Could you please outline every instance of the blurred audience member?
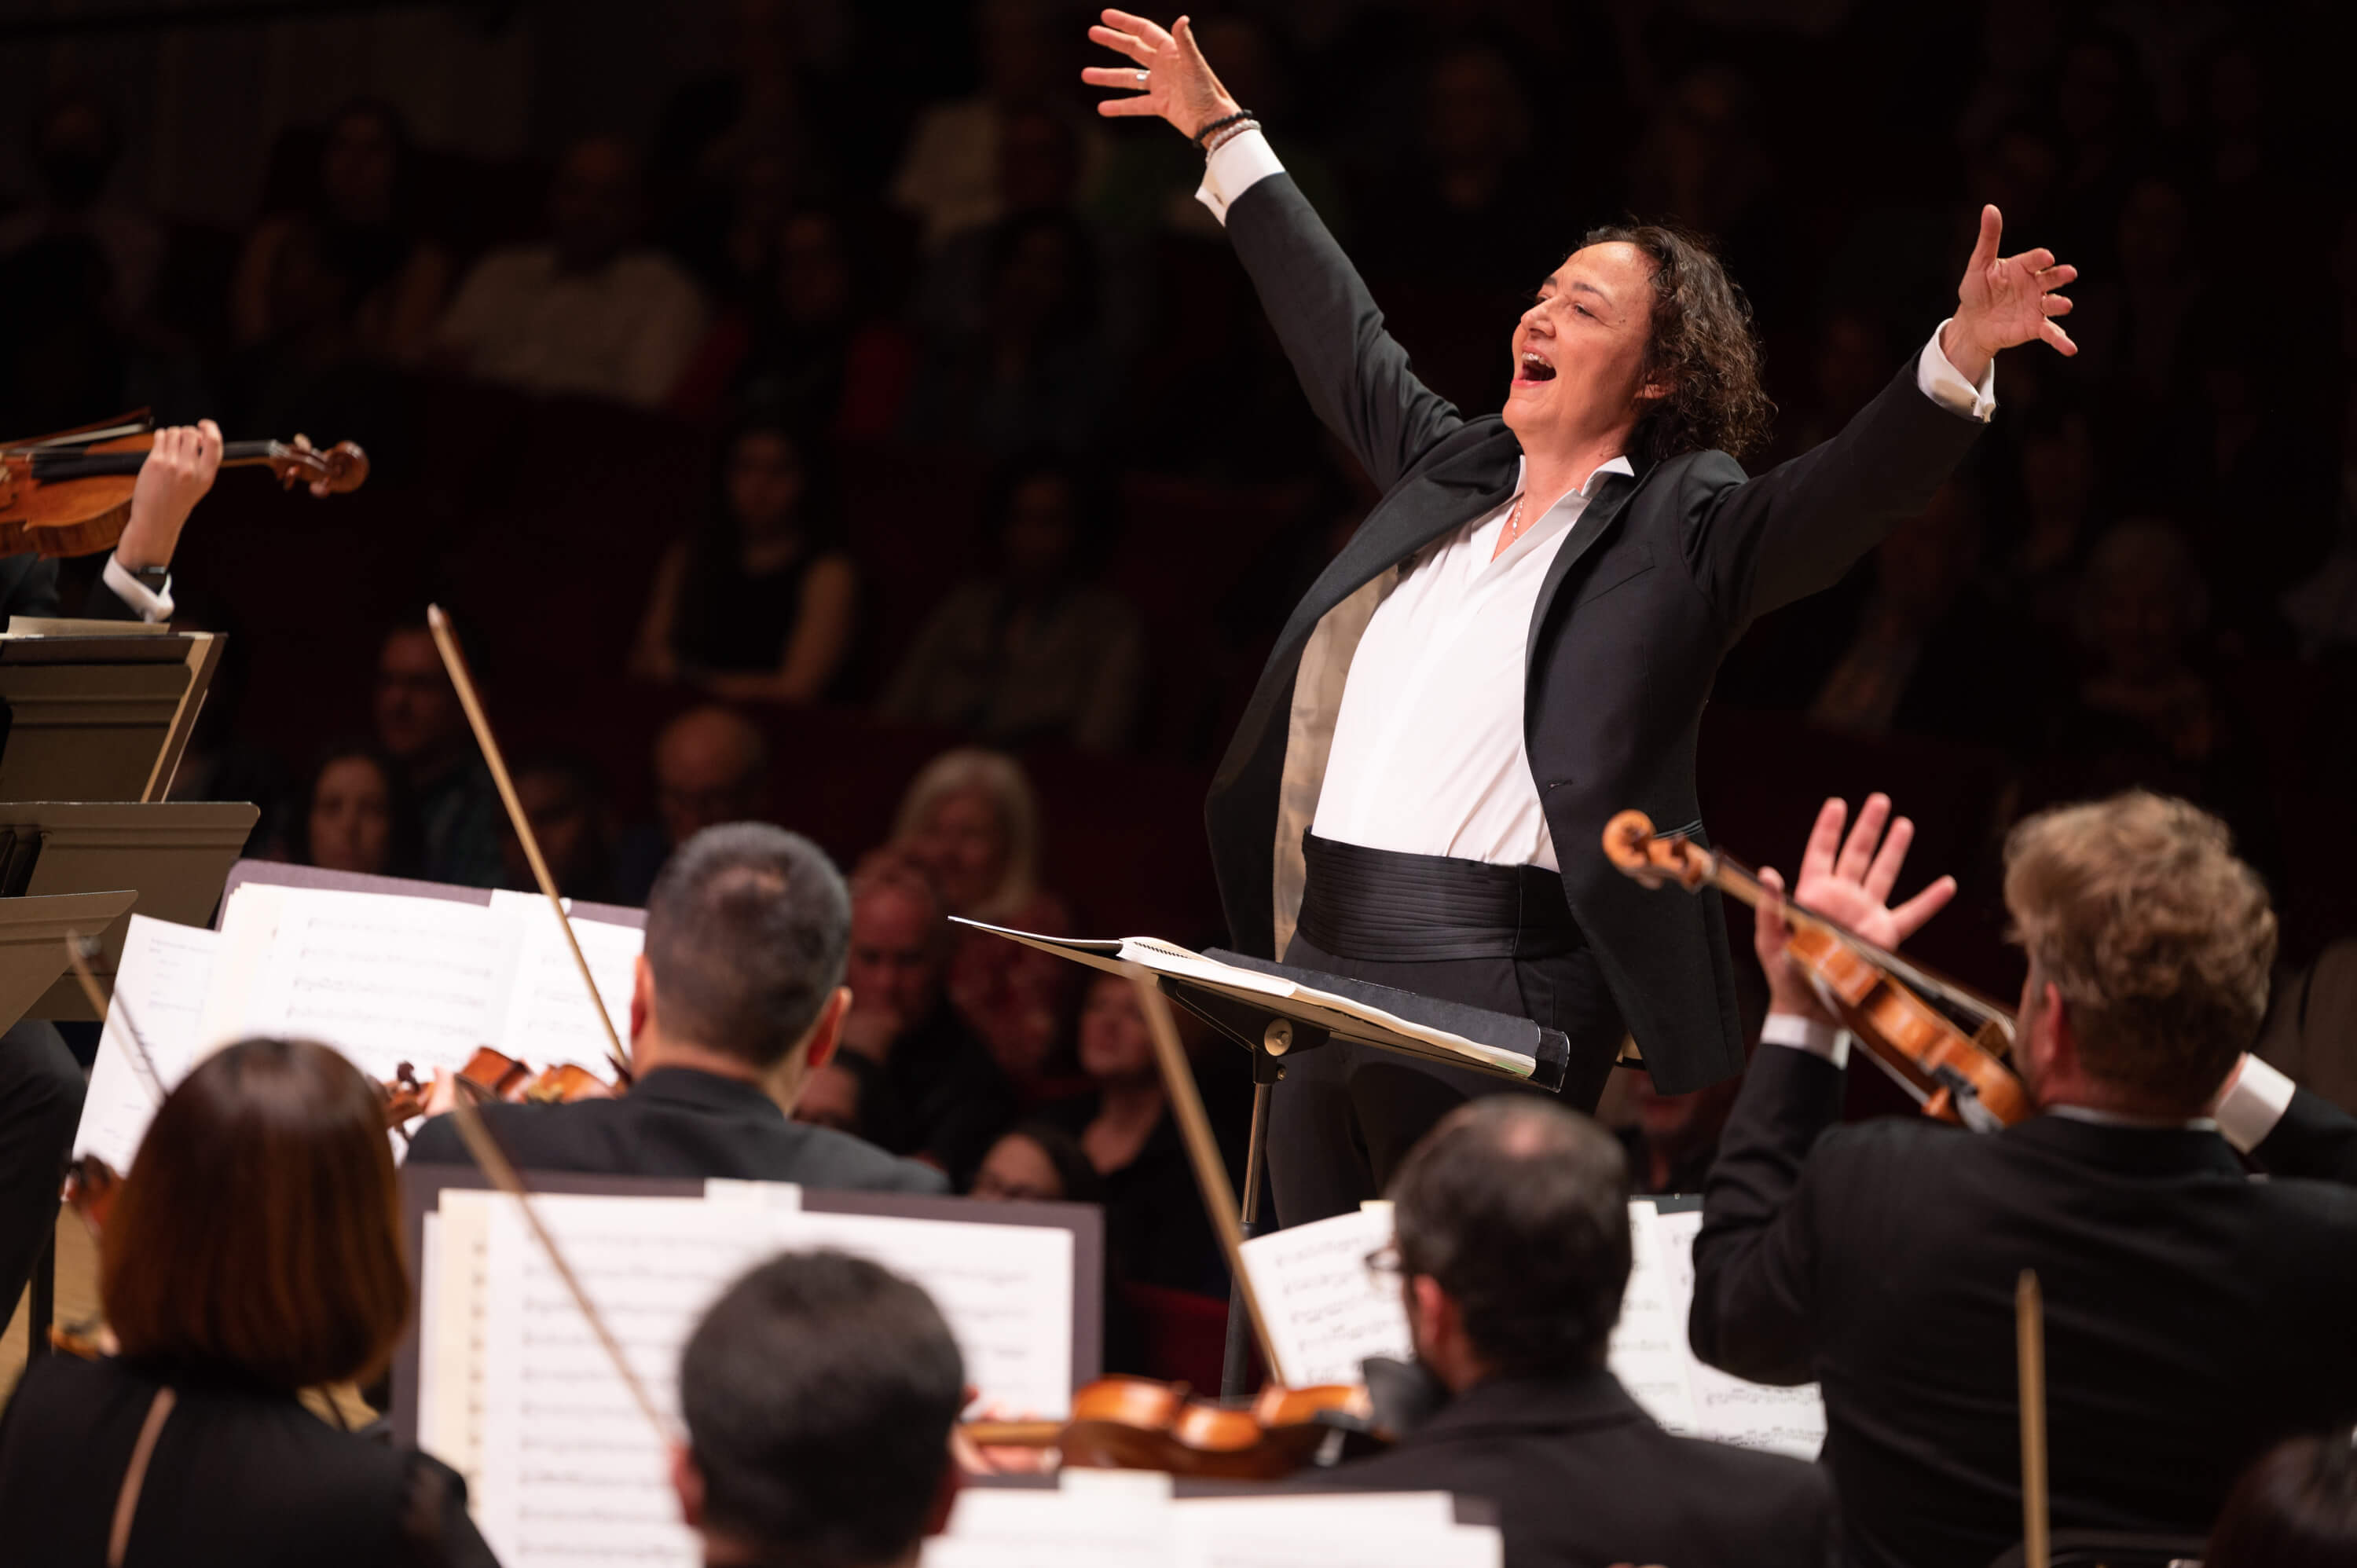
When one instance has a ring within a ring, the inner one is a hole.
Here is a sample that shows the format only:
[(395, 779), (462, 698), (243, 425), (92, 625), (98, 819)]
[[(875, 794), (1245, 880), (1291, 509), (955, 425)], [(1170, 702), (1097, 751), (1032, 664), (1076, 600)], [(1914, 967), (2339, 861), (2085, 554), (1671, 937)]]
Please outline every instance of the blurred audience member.
[(2344, 1568), (2357, 1561), (2357, 1434), (2346, 1425), (2322, 1434), (2288, 1439), (2269, 1450), (2245, 1470), (2224, 1503), (2200, 1559), (2204, 1568)]
[(985, 501), (984, 521), (1000, 558), (998, 574), (960, 585), (924, 625), (878, 705), (887, 717), (961, 730), (997, 745), (1061, 744), (1098, 752), (1119, 749), (1131, 736), (1143, 690), (1143, 634), (1135, 612), (1122, 596), (1088, 580), (1118, 531), (1106, 486), (1078, 465), (1051, 456), (1035, 456), (1010, 466), (996, 479)]
[(1870, 310), (1848, 308), (1834, 310), (1813, 331), (1808, 402), (1780, 413), (1773, 444), (1776, 454), (1788, 457), (1814, 448), (1845, 426), (1890, 380), (1896, 361), (1882, 324)]
[(1160, 1077), (1151, 1036), (1133, 985), (1121, 975), (1099, 974), (1089, 983), (1080, 1021), (1079, 1051), (1082, 1069), (1093, 1086), (1090, 1092), (1043, 1106), (1039, 1118), (1071, 1134), (1104, 1183), (1106, 1244), (1117, 1278), (1210, 1294), (1224, 1294), (1227, 1273)]
[(1781, 209), (1772, 200), (1777, 177), (1756, 117), (1757, 95), (1749, 79), (1731, 65), (1715, 63), (1699, 66), (1679, 80), (1660, 101), (1630, 162), (1629, 195), (1631, 207), (1652, 220), (1673, 219), (1713, 238), (1715, 248), (1755, 309), (1772, 313), (1786, 302)]
[(301, 807), (289, 823), (288, 852), (291, 862), (337, 872), (414, 877), (423, 870), (423, 833), (417, 811), (400, 766), (380, 746), (363, 740), (329, 748), (314, 766), (301, 797)]
[(378, 657), (373, 707), (376, 741), (407, 775), (423, 828), (425, 875), (428, 879), (470, 886), (495, 887), (502, 874), (498, 829), (503, 809), (431, 634), (422, 623), (398, 626), (382, 640)]
[[(1058, 42), (1044, 7), (1031, 0), (986, 0), (974, 9), (984, 91), (976, 97), (929, 106), (919, 114), (890, 188), (892, 201), (921, 222), (924, 246), (933, 250), (960, 231), (996, 220), (1006, 213), (1000, 180), (1001, 140), (1009, 120), (1018, 113), (1054, 105), (1063, 86)], [(1079, 121), (1075, 132), (1080, 168), (1092, 176), (1105, 160), (1104, 137), (1094, 127)]]
[[(614, 832), (607, 780), (595, 765), (578, 757), (551, 755), (524, 759), (512, 770), (516, 793), (560, 897), (596, 902), (614, 902), (613, 870)], [(527, 891), (538, 889), (522, 843), (503, 813), (500, 822), (504, 887)]]
[(475, 376), (535, 392), (590, 396), (652, 408), (668, 397), (704, 335), (706, 310), (694, 282), (662, 253), (637, 244), (640, 199), (639, 162), (625, 143), (598, 136), (576, 144), (556, 170), (548, 202), (548, 242), (500, 248), (474, 265), (437, 329), (435, 346), (457, 367)]
[(903, 1115), (897, 1143), (867, 1135), (893, 1153), (912, 1155), (946, 1171), (962, 1187), (1016, 1110), (1012, 1090), (994, 1059), (946, 999), (945, 981), (955, 941), (934, 890), (915, 867), (886, 859), (871, 865), (854, 879), (851, 934), (845, 982), (853, 993), (852, 1008), (843, 1026), (842, 1050), (877, 1061)]
[(832, 695), (848, 667), (856, 628), (858, 581), (845, 539), (843, 510), (825, 453), (773, 414), (748, 419), (726, 442), (714, 494), (696, 530), (670, 547), (659, 566), (631, 658), (635, 672), (657, 681), (683, 681), (728, 700), (808, 703)]
[[(948, 914), (1042, 934), (1071, 934), (1071, 916), (1061, 901), (1039, 886), (1039, 813), (1037, 797), (1020, 765), (1002, 753), (960, 747), (927, 763), (903, 796), (890, 845), (923, 872)], [(1071, 965), (1052, 956), (981, 931), (960, 930), (947, 983), (951, 1001), (1017, 1088), (1034, 1088), (1051, 1070), (1051, 1054), (1071, 988)]]
[(254, 345), (278, 335), (283, 313), (273, 302), (283, 292), (281, 250), (293, 242), (316, 246), (319, 268), (337, 281), (333, 308), (357, 349), (405, 365), (421, 360), (451, 285), (452, 264), (448, 254), (420, 230), (411, 208), (414, 154), (404, 124), (391, 103), (363, 98), (348, 103), (330, 120), (311, 189), (297, 210), (273, 213), (261, 220), (245, 242), (232, 284), (231, 327), (240, 344)]
[(1053, 1123), (1035, 1120), (1018, 1124), (997, 1138), (977, 1168), (968, 1196), (979, 1200), (1103, 1202), (1105, 1182), (1072, 1134)]
[(993, 230), (983, 266), (983, 311), (973, 329), (928, 344), (928, 371), (912, 386), (899, 433), (913, 442), (1003, 456), (1039, 445), (1079, 450), (1101, 435), (1116, 387), (1102, 306), (1104, 286), (1093, 237), (1080, 220), (1065, 212), (1039, 211), (1015, 216)]
[(888, 266), (866, 224), (839, 209), (806, 205), (787, 216), (780, 226), (771, 273), (751, 298), (716, 324), (674, 395), (673, 408), (691, 416), (709, 416), (726, 401), (780, 408), (802, 428), (838, 439), (876, 440), (895, 430), (915, 369), (913, 346), (908, 333), (878, 310)]
[(0, 220), (0, 259), (10, 258), (39, 243), (78, 242), (91, 247), (102, 263), (107, 303), (118, 321), (131, 321), (145, 313), (154, 297), (166, 251), (164, 229), (153, 215), (108, 189), (123, 150), (120, 125), (106, 103), (93, 93), (70, 91), (50, 99), (30, 124), (27, 148), (36, 182), (32, 199)]
[(1676, 1095), (1659, 1094), (1647, 1073), (1637, 1070), (1630, 1098), (1637, 1117), (1633, 1124), (1618, 1132), (1628, 1159), (1633, 1192), (1640, 1195), (1700, 1194), (1741, 1079), (1733, 1078), (1698, 1091)]
[(2074, 407), (2033, 410), (2023, 424), (2018, 469), (2021, 518), (2020, 537), (2000, 564), (2006, 600), (2045, 634), (2068, 636), (2075, 617), (2079, 577), (2093, 538), (2094, 501), (2099, 475), (2097, 456), (2087, 417)]
[(767, 813), (770, 787), (768, 746), (759, 729), (741, 714), (724, 707), (706, 703), (673, 717), (658, 735), (651, 752), (657, 822), (630, 831), (618, 848), (615, 884), (617, 902), (640, 906), (670, 854), (702, 829), (726, 822), (759, 820)]
[(1449, 49), (1432, 63), (1425, 86), (1423, 156), (1412, 170), (1385, 170), (1381, 190), (1364, 204), (1368, 232), (1368, 271), (1479, 295), (1523, 295), (1563, 257), (1564, 219), (1552, 197), (1561, 196), (1561, 160), (1533, 160), (1534, 116), (1521, 81), (1504, 55), (1487, 44), (1469, 43)]

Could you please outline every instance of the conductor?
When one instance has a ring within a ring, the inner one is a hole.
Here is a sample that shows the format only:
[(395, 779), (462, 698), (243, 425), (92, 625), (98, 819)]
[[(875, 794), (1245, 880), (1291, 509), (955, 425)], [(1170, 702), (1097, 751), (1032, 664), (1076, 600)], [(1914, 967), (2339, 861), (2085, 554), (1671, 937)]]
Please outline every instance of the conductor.
[[(1090, 35), (1129, 63), (1084, 70), (1084, 81), (1131, 94), (1099, 103), (1105, 116), (1159, 115), (1208, 151), (1200, 199), (1222, 221), (1312, 403), (1384, 496), (1289, 617), (1220, 767), (1206, 807), (1211, 847), (1233, 943), (1246, 953), (1531, 1017), (1573, 1043), (1565, 1099), (1592, 1108), (1625, 1033), (1633, 1036), (1663, 1092), (1682, 1092), (1737, 1073), (1744, 1062), (1723, 913), (1716, 897), (1655, 899), (1608, 867), (1598, 847), (1608, 817), (1630, 806), (1702, 838), (1694, 762), (1698, 723), (1719, 661), (1757, 616), (1829, 585), (1891, 529), (1923, 508), (1991, 414), (1994, 355), (2036, 339), (2075, 352), (2059, 322), (2075, 271), (2043, 250), (2000, 257), (2000, 214), (1986, 207), (1953, 314), (1846, 429), (1815, 449), (1754, 478), (1738, 465), (1770, 422), (1748, 306), (1699, 239), (1652, 224), (1595, 229), (1538, 287), (1510, 343), (1511, 390), (1501, 415), (1469, 419), (1417, 380), (1355, 269), (1205, 59), (1185, 17), (1172, 29), (1111, 9)], [(1272, 1110), (1271, 1169), (1281, 1219), (1288, 1225), (1345, 1211), (1378, 1193), (1406, 1149), (1449, 1108), (1496, 1081), (1331, 1045), (1290, 1061)]]

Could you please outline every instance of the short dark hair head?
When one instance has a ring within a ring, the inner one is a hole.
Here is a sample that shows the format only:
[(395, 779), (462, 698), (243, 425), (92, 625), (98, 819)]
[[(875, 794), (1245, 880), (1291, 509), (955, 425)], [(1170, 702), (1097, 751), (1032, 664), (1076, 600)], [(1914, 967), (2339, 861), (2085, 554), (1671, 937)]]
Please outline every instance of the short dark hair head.
[(1475, 1351), (1500, 1375), (1559, 1374), (1600, 1365), (1619, 1313), (1631, 1260), (1627, 1165), (1621, 1146), (1594, 1121), (1535, 1096), (1502, 1096), (1478, 1100), (1448, 1114), (1414, 1148), (1391, 1184), (1398, 1253), (1405, 1274), (1431, 1276), (1458, 1305)]
[(850, 904), (844, 880), (823, 852), (805, 838), (770, 824), (736, 822), (705, 829), (691, 836), (664, 865), (647, 899), (644, 952), (655, 980), (655, 1005), (665, 1034), (767, 1069), (775, 1066), (807, 1035), (845, 975)]
[(743, 1540), (759, 1552), (817, 1568), (844, 1568), (898, 1561), (923, 1537), (950, 1462), (948, 1435), (965, 1398), (963, 1359), (937, 1307), (921, 1288), (866, 1260), (826, 1251), (780, 1255), (737, 1280), (706, 1314), (683, 1351), (679, 1401), (694, 1458), (704, 1480), (705, 1529)]
[(1646, 463), (1657, 463), (1686, 453), (1717, 449), (1739, 458), (1764, 443), (1775, 408), (1762, 385), (1761, 357), (1749, 303), (1704, 240), (1674, 226), (1651, 223), (1600, 227), (1587, 232), (1582, 246), (1627, 242), (1644, 253), (1653, 264), (1651, 327), (1641, 374), (1644, 381), (1666, 381), (1671, 390), (1640, 417), (1631, 444)]
[(157, 1109), (102, 1237), (101, 1299), (125, 1358), (177, 1368), (233, 1371), (284, 1391), (371, 1376), (383, 1365), (407, 1318), (408, 1280), (400, 1230), (398, 1190), (378, 1092), (356, 1068), (326, 1045), (264, 1037), (233, 1044), (199, 1064)]
[(2202, 1561), (2208, 1568), (2339, 1568), (2357, 1559), (2357, 1452), (2352, 1452), (2357, 1434), (2345, 1425), (2321, 1435), (2295, 1437), (2277, 1445), (2254, 1463), (2236, 1483), (2213, 1527)]

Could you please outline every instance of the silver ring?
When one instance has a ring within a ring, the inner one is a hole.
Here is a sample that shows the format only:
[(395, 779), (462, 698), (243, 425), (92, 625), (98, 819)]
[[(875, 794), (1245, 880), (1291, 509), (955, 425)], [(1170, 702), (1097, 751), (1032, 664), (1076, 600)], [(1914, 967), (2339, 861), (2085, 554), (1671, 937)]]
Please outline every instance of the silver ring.
[(1150, 71), (1146, 70), (1139, 70), (1134, 72), (1135, 87), (1142, 91), (1148, 87), (1150, 81)]

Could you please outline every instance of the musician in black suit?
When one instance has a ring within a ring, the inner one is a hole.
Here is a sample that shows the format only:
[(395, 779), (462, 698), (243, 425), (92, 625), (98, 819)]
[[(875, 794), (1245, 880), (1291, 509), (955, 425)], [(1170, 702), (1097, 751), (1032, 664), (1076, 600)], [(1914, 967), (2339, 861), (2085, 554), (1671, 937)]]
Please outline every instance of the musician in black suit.
[(1314, 1489), (1447, 1490), (1498, 1504), (1508, 1568), (1587, 1568), (1629, 1561), (1701, 1568), (1822, 1568), (1832, 1562), (1837, 1531), (1832, 1490), (1824, 1471), (1808, 1463), (1668, 1434), (1631, 1398), (1604, 1362), (1631, 1263), (1628, 1171), (1619, 1143), (1592, 1121), (1532, 1098), (1487, 1099), (1452, 1112), (1406, 1159), (1394, 1185), (1395, 1254), (1373, 1262), (1399, 1274), (1419, 1366), (1448, 1391), (1447, 1402), (1387, 1451), (1307, 1482)]
[[(1540, 286), (1512, 338), (1512, 387), (1501, 415), (1468, 419), (1418, 381), (1351, 263), (1197, 49), (1192, 34), (1111, 10), (1091, 36), (1136, 65), (1085, 70), (1086, 81), (1138, 94), (1099, 105), (1107, 115), (1158, 114), (1211, 148), (1200, 198), (1223, 222), (1312, 403), (1385, 497), (1290, 616), (1218, 770), (1206, 815), (1232, 940), (1244, 952), (1529, 1016), (1571, 1036), (1574, 1063), (1564, 1098), (1592, 1107), (1625, 1034), (1632, 1035), (1663, 1092), (1684, 1092), (1739, 1072), (1743, 1058), (1732, 972), (1717, 899), (1660, 900), (1609, 870), (1598, 847), (1608, 818), (1631, 806), (1699, 836), (1694, 760), (1699, 719), (1721, 658), (1760, 614), (1829, 585), (1894, 526), (1921, 510), (1990, 414), (1993, 355), (2040, 338), (2069, 353), (2060, 288), (2076, 274), (2042, 250), (2000, 259), (1998, 212), (1986, 208), (1954, 314), (1846, 430), (1815, 450), (1753, 478), (1735, 460), (1765, 435), (1769, 415), (1748, 308), (1713, 255), (1694, 239), (1654, 225), (1596, 230)], [(1270, 1144), (1277, 1204), (1286, 1224), (1346, 1210), (1375, 1193), (1400, 1155), (1452, 1102), (1497, 1086), (1469, 1074), (1405, 1067), (1336, 1046), (1289, 1064)]]
[[(948, 1190), (943, 1174), (834, 1130), (790, 1121), (785, 1108), (835, 1047), (851, 993), (843, 985), (850, 917), (848, 891), (832, 862), (810, 841), (767, 824), (738, 822), (704, 829), (682, 845), (661, 872), (651, 893), (631, 1007), (632, 1086), (619, 1097), (555, 1104), (487, 1104), (483, 1120), (512, 1161), (526, 1170), (772, 1180), (831, 1188), (937, 1193)], [(471, 1156), (447, 1114), (422, 1125), (409, 1148), (413, 1164), (468, 1164)], [(451, 1091), (446, 1076), (435, 1085), (437, 1096)]]
[[(2029, 818), (2007, 842), (2006, 903), (2029, 959), (2013, 1053), (2036, 1113), (2004, 1131), (1980, 1136), (1917, 1117), (1839, 1126), (1848, 1042), (1784, 955), (1784, 922), (1763, 911), (1757, 942), (1773, 1007), (1708, 1179), (1690, 1332), (1700, 1359), (1754, 1381), (1822, 1384), (1830, 1426), (1824, 1455), (1844, 1503), (1846, 1560), (1870, 1568), (1982, 1568), (2021, 1534), (2014, 1298), (2019, 1273), (2036, 1270), (2044, 1295), (2052, 1520), (2055, 1527), (2201, 1535), (2243, 1466), (2275, 1440), (2357, 1415), (2357, 1190), (2317, 1180), (2247, 1178), (2234, 1148), (2254, 1144), (2283, 1168), (2326, 1169), (2357, 1128), (2313, 1096), (2286, 1101), (2246, 1060), (2222, 1097), (2219, 1090), (2257, 1033), (2276, 935), (2264, 885), (2231, 854), (2225, 827), (2185, 802), (2136, 792)], [(1945, 878), (1895, 912), (1883, 908), (1912, 830), (1874, 796), (1845, 843), (1841, 802), (1829, 802), (1811, 836), (1795, 897), (1889, 947), (1918, 926), (1953, 890)]]
[[(26, 1019), (0, 1033), (0, 1301), (16, 1302), (57, 1220), (58, 1195), (84, 1101), (84, 1073), (52, 1023)], [(81, 615), (95, 619), (167, 621), (173, 611), (168, 566), (190, 512), (212, 485), (221, 456), (221, 433), (210, 419), (197, 426), (160, 429), (136, 479), (124, 532), (85, 600)], [(0, 628), (13, 616), (56, 617), (61, 613), (58, 561), (27, 553), (0, 558)]]

